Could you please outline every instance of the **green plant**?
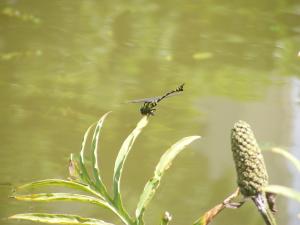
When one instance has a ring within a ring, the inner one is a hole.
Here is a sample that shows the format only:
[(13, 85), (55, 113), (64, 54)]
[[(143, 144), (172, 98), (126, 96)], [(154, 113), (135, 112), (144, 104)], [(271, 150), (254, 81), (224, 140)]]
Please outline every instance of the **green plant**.
[[(69, 201), (91, 203), (110, 210), (126, 225), (144, 225), (143, 215), (147, 207), (159, 186), (161, 178), (165, 172), (170, 166), (174, 158), (188, 145), (195, 140), (200, 138), (200, 136), (191, 136), (183, 138), (170, 147), (162, 156), (154, 171), (154, 176), (147, 182), (141, 195), (134, 216), (130, 215), (124, 207), (122, 203), (121, 187), (120, 184), (125, 161), (136, 139), (143, 129), (149, 122), (149, 116), (144, 116), (138, 123), (136, 127), (126, 139), (123, 143), (117, 156), (114, 167), (113, 182), (113, 195), (109, 193), (102, 179), (98, 159), (98, 145), (100, 132), (104, 121), (108, 114), (107, 112), (97, 123), (93, 134), (91, 146), (92, 176), (89, 172), (85, 163), (85, 151), (87, 139), (93, 125), (88, 128), (83, 138), (81, 150), (79, 156), (75, 157), (71, 153), (69, 168), (70, 176), (70, 180), (52, 179), (48, 179), (34, 182), (23, 185), (16, 189), (20, 190), (33, 187), (52, 186), (59, 186), (77, 190), (84, 191), (88, 195), (69, 193), (43, 193), (23, 195), (14, 195), (13, 197), (18, 200), (36, 202)], [(101, 220), (92, 218), (84, 218), (76, 215), (62, 214), (34, 213), (26, 213), (24, 214), (17, 214), (10, 217), (10, 219), (17, 219), (35, 221), (47, 223), (68, 224), (74, 224), (107, 225), (112, 224)], [(167, 225), (172, 218), (167, 212), (161, 219), (161, 224)]]
[[(227, 208), (236, 209), (243, 205), (249, 197), (253, 200), (259, 211), (263, 217), (267, 225), (275, 225), (276, 222), (272, 214), (275, 212), (275, 194), (282, 195), (300, 202), (300, 192), (294, 190), (288, 187), (277, 185), (268, 185), (268, 175), (264, 163), (263, 157), (260, 148), (257, 143), (253, 132), (248, 124), (243, 121), (238, 121), (232, 130), (231, 138), (232, 150), (238, 177), (238, 186), (237, 190), (220, 203), (215, 206), (203, 214), (193, 225), (207, 225), (222, 211)], [(291, 154), (283, 149), (275, 147), (273, 148), (266, 148), (266, 150), (280, 155), (289, 160), (296, 168), (300, 173), (300, 160), (295, 157)], [(241, 201), (238, 197), (242, 197)], [(300, 214), (298, 216), (300, 219)]]
[[(92, 175), (89, 173), (85, 163), (85, 152), (87, 139), (91, 130), (94, 125), (90, 126), (84, 135), (81, 150), (79, 156), (75, 157), (71, 154), (69, 166), (70, 180), (52, 179), (43, 180), (30, 183), (21, 186), (16, 190), (20, 190), (33, 187), (50, 186), (58, 186), (65, 187), (86, 192), (88, 195), (69, 193), (43, 193), (12, 196), (17, 200), (42, 202), (61, 201), (74, 201), (95, 204), (101, 207), (109, 209), (126, 225), (144, 225), (143, 215), (146, 209), (153, 197), (159, 185), (164, 172), (169, 168), (174, 158), (189, 144), (195, 140), (200, 138), (200, 136), (192, 136), (183, 138), (170, 147), (162, 156), (154, 171), (154, 176), (147, 182), (141, 195), (135, 211), (135, 215), (131, 216), (123, 206), (121, 193), (120, 182), (125, 161), (136, 139), (144, 127), (148, 124), (150, 115), (144, 116), (138, 123), (136, 127), (126, 139), (123, 143), (115, 161), (113, 180), (113, 194), (108, 193), (107, 189), (102, 179), (99, 167), (98, 158), (98, 147), (100, 132), (108, 112), (100, 118), (97, 123), (92, 138), (91, 147)], [(274, 206), (275, 203), (274, 194), (280, 194), (296, 200), (300, 202), (300, 193), (290, 188), (278, 185), (268, 185), (268, 177), (261, 151), (257, 143), (254, 135), (249, 125), (243, 121), (238, 121), (233, 127), (231, 136), (232, 148), (238, 179), (238, 186), (237, 190), (220, 203), (202, 215), (198, 220), (194, 222), (194, 225), (207, 225), (225, 208), (237, 209), (243, 205), (247, 199), (252, 199), (265, 221), (266, 225), (277, 225), (272, 213), (275, 211)], [(17, 214), (9, 218), (14, 219), (18, 219), (36, 221), (47, 223), (68, 224), (113, 225), (99, 219), (89, 218), (84, 218), (76, 215), (62, 214), (34, 213), (26, 213), (24, 214)], [(279, 148), (272, 148), (269, 150), (283, 156), (293, 163), (300, 172), (300, 161), (289, 153)], [(161, 218), (161, 225), (168, 225), (172, 217), (167, 211)], [(243, 198), (237, 200), (238, 196)]]
[[(206, 225), (210, 223), (216, 215), (218, 215), (224, 208), (233, 208), (235, 209), (241, 207), (248, 199), (252, 199), (264, 220), (266, 225), (277, 225), (273, 215), (274, 211), (274, 195), (266, 191), (265, 189), (268, 185), (268, 176), (261, 150), (257, 143), (253, 132), (249, 124), (243, 121), (239, 121), (235, 123), (231, 133), (231, 147), (236, 168), (238, 189), (228, 197), (225, 200), (208, 211), (195, 222), (194, 225)], [(238, 202), (234, 202), (235, 198), (239, 197), (241, 193), (242, 200)]]
[(243, 121), (239, 121), (235, 123), (231, 133), (231, 143), (233, 155), (234, 160), (238, 179), (238, 186), (242, 195), (246, 198), (250, 198), (252, 199), (267, 225), (276, 225), (275, 219), (270, 208), (270, 203), (271, 199), (267, 196), (270, 196), (264, 191), (264, 187), (268, 186), (268, 176), (264, 161), (264, 159), (253, 132), (249, 124)]
[[(264, 188), (264, 190), (269, 192), (285, 196), (286, 197), (293, 199), (299, 202), (300, 202), (300, 192), (296, 191), (291, 188), (279, 185), (269, 185)], [(270, 148), (266, 150), (280, 155), (286, 158), (290, 163), (294, 165), (296, 169), (300, 172), (300, 160), (298, 159), (290, 153), (283, 149), (277, 147), (271, 148)]]

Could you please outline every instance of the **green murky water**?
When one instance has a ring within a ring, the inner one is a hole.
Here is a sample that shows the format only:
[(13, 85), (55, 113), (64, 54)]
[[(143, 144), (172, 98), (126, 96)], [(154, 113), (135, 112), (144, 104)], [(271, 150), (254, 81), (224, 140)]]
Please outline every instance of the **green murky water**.
[[(81, 138), (86, 128), (107, 111), (113, 111), (104, 125), (101, 147), (100, 160), (105, 182), (110, 187), (114, 160), (121, 143), (140, 118), (138, 105), (126, 104), (126, 100), (159, 95), (185, 82), (186, 89), (183, 95), (168, 99), (161, 104), (156, 115), (137, 141), (126, 163), (122, 186), (125, 205), (133, 212), (145, 182), (151, 177), (155, 166), (161, 155), (169, 146), (182, 137), (197, 134), (203, 136), (202, 140), (195, 143), (178, 157), (164, 178), (160, 188), (146, 214), (147, 224), (157, 224), (164, 211), (169, 210), (173, 216), (173, 225), (191, 224), (205, 211), (219, 202), (235, 189), (235, 173), (230, 148), (229, 134), (233, 123), (240, 119), (248, 121), (252, 126), (260, 143), (282, 146), (299, 156), (300, 118), (299, 100), (300, 84), (299, 78), (300, 60), (297, 56), (300, 47), (300, 4), (297, 0), (259, 1), (138, 1), (79, 1), (1, 0), (0, 5), (0, 144), (1, 182), (15, 185), (38, 179), (68, 177), (67, 166), (69, 153), (79, 152)], [(64, 204), (34, 204), (17, 202), (7, 198), (11, 194), (9, 186), (0, 185), (0, 217), (5, 218), (10, 215), (22, 212), (64, 212), (105, 219), (119, 224), (107, 211), (84, 205)], [(272, 183), (286, 185), (300, 190), (300, 178), (293, 168), (278, 156), (266, 153), (266, 162)], [(213, 222), (217, 225), (232, 224), (257, 225), (264, 223), (250, 202), (239, 210), (227, 210)], [(300, 223), (295, 214), (300, 212), (299, 204), (279, 198), (278, 224), (295, 225)], [(2, 224), (33, 224), (24, 222), (8, 221), (4, 219)]]

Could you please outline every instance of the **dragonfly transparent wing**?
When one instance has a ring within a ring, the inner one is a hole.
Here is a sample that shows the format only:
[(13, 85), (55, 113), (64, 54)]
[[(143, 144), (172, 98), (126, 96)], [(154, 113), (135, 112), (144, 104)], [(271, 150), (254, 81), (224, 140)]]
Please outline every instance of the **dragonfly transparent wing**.
[[(158, 97), (153, 97), (141, 99), (133, 100), (129, 100), (128, 103), (144, 103), (148, 102), (148, 103), (157, 101), (159, 99), (163, 97), (164, 96), (156, 96)], [(167, 96), (166, 98), (174, 96), (181, 94), (180, 92), (176, 92), (174, 93), (173, 93)]]

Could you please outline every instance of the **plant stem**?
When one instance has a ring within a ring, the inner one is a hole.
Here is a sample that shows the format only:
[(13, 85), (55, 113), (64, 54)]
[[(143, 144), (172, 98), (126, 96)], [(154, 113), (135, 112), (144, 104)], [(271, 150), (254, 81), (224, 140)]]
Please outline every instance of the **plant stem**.
[(122, 211), (121, 211), (115, 207), (115, 206), (110, 203), (111, 207), (113, 210), (113, 211), (123, 222), (124, 223), (127, 225), (134, 225), (134, 223), (130, 217), (125, 213)]
[(238, 187), (234, 192), (220, 203), (215, 206), (203, 214), (198, 220), (193, 223), (193, 225), (208, 225), (222, 210), (226, 208), (230, 208), (235, 209), (241, 207), (244, 203), (244, 201), (240, 202), (233, 202), (234, 198), (236, 198), (239, 194), (240, 192)]
[(115, 205), (113, 200), (108, 194), (105, 196), (105, 200), (108, 202), (111, 207), (111, 209), (123, 222), (124, 223), (127, 225), (134, 225), (136, 224), (130, 216), (123, 208), (124, 207), (117, 207), (116, 203)]
[(258, 210), (262, 216), (266, 224), (267, 225), (277, 225), (276, 221), (270, 209), (266, 199), (264, 195), (265, 195), (265, 193), (261, 193), (254, 197), (252, 197), (252, 199), (256, 206)]
[(89, 189), (93, 192), (94, 196), (95, 195), (99, 198), (104, 200), (109, 204), (111, 211), (121, 219), (124, 224), (129, 225), (135, 225), (135, 223), (131, 217), (129, 215), (123, 208), (123, 206), (119, 207), (115, 204), (113, 199), (110, 196), (106, 189), (100, 189), (104, 191), (101, 194), (101, 191), (96, 187), (98, 186), (94, 186), (95, 190), (92, 188)]

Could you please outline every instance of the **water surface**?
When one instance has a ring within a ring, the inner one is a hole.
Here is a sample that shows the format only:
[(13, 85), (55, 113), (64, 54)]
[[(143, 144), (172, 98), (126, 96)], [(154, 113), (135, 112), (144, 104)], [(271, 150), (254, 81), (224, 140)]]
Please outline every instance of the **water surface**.
[[(299, 157), (299, 88), (299, 60), (297, 56), (300, 44), (300, 4), (296, 1), (231, 1), (91, 1), (73, 1), (3, 0), (0, 4), (0, 125), (1, 141), (0, 148), (1, 182), (16, 185), (33, 180), (49, 178), (64, 178), (68, 177), (67, 166), (69, 154), (78, 152), (85, 129), (107, 111), (114, 111), (107, 120), (104, 127), (99, 158), (105, 182), (110, 188), (114, 160), (121, 144), (140, 118), (139, 105), (126, 104), (126, 100), (155, 96), (175, 88), (182, 83), (187, 83), (183, 95), (170, 98), (160, 104), (158, 111), (137, 141), (126, 163), (121, 187), (125, 205), (133, 213), (144, 184), (152, 176), (154, 168), (162, 153), (174, 142), (185, 136), (198, 134), (204, 138), (192, 145), (176, 159), (162, 181), (161, 185), (146, 214), (148, 224), (158, 224), (162, 214), (167, 210), (173, 215), (172, 225), (192, 224), (203, 212), (221, 201), (236, 188), (236, 178), (230, 148), (230, 130), (236, 120), (243, 119), (251, 124), (259, 142), (263, 145), (283, 146)], [(11, 187), (0, 184), (0, 217), (5, 218), (16, 213), (27, 212), (65, 212), (104, 219), (120, 224), (109, 212), (85, 205), (64, 203), (37, 204), (16, 202), (8, 198)], [(266, 162), (272, 183), (290, 186), (299, 190), (299, 174), (281, 157), (266, 152)], [(227, 210), (214, 221), (216, 225), (231, 224), (258, 225), (264, 223), (250, 202), (239, 210)], [(295, 214), (300, 212), (300, 204), (278, 197), (278, 218), (279, 224), (294, 225), (300, 223)], [(32, 224), (30, 223), (4, 220), (6, 224)]]

